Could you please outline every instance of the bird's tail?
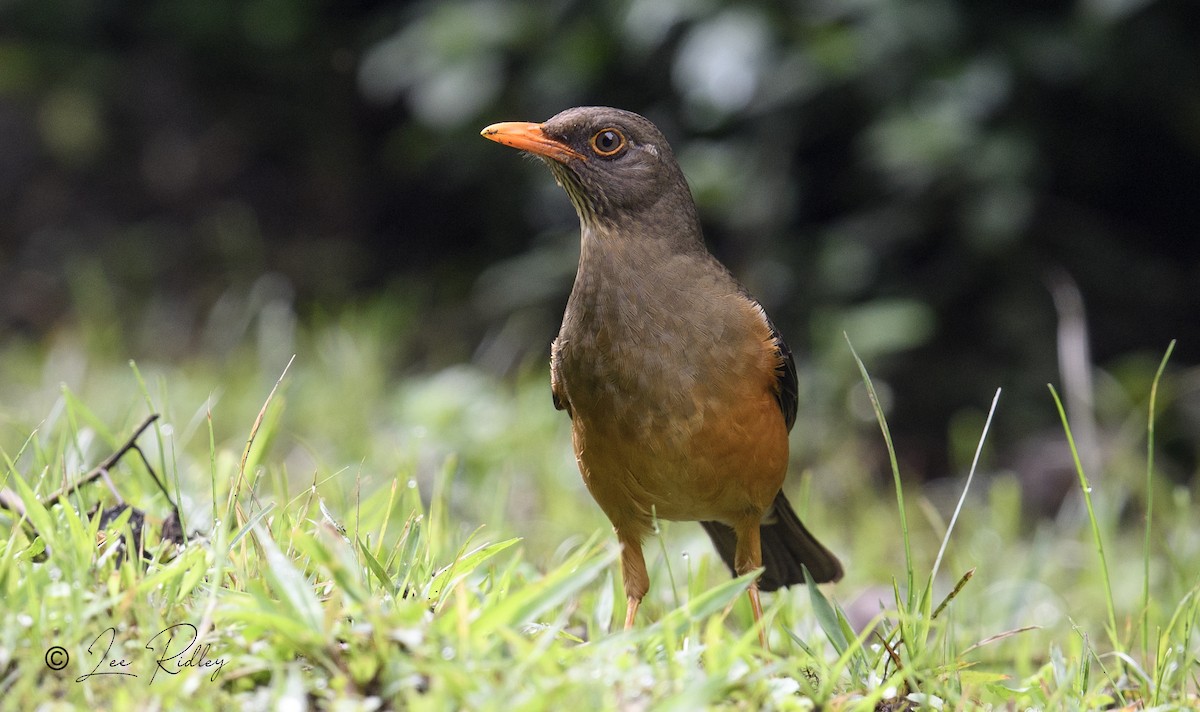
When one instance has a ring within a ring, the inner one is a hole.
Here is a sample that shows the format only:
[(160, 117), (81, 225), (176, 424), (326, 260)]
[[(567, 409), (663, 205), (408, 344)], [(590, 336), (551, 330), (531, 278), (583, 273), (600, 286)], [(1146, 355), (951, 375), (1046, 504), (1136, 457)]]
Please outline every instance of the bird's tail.
[[(815, 582), (820, 583), (837, 581), (843, 576), (843, 569), (837, 558), (817, 540), (803, 525), (782, 492), (776, 497), (760, 528), (763, 572), (758, 582), (759, 588), (764, 591), (772, 591), (791, 585), (804, 583), (802, 565), (807, 567)], [(712, 540), (718, 552), (731, 571), (736, 575), (735, 559), (736, 535), (732, 528), (719, 522), (703, 521), (702, 525)]]

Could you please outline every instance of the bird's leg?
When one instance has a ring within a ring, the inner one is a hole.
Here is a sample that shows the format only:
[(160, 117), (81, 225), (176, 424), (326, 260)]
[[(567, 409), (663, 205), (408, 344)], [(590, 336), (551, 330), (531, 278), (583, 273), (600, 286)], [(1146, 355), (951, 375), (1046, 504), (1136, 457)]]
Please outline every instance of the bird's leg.
[(632, 597), (627, 597), (627, 609), (624, 627), (625, 630), (629, 630), (633, 628), (635, 618), (637, 610), (640, 604), (640, 600)]
[[(739, 576), (749, 573), (760, 567), (762, 559), (760, 533), (760, 517), (755, 517), (734, 526), (737, 539), (735, 554), (735, 568)], [(763, 620), (762, 606), (757, 581), (756, 579), (747, 590), (753, 617), (763, 648), (769, 651), (766, 629)]]
[(768, 651), (770, 650), (767, 637), (765, 625), (762, 621), (762, 608), (757, 581), (750, 584), (748, 594), (751, 605), (752, 613), (758, 632), (760, 642), (763, 648)]
[(636, 613), (641, 601), (649, 587), (649, 578), (644, 558), (640, 539), (635, 536), (630, 536), (618, 530), (618, 537), (622, 545), (621, 557), (624, 588), (627, 598), (627, 611), (625, 623), (625, 630), (632, 629)]

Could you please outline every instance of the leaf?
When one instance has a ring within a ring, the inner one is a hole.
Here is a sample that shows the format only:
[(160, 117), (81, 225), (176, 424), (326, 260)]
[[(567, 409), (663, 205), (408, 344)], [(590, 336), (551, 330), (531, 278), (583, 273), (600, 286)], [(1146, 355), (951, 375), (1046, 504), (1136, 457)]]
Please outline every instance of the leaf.
[(759, 572), (755, 571), (748, 574), (728, 580), (691, 598), (682, 605), (663, 616), (656, 625), (661, 629), (669, 631), (675, 635), (681, 635), (688, 626), (697, 621), (703, 620), (725, 609), (749, 588), (751, 582), (758, 576)]
[(964, 686), (985, 685), (990, 685), (1004, 682), (1011, 679), (1011, 676), (1004, 673), (976, 670), (963, 670), (958, 675), (960, 683)]
[(428, 597), (442, 599), (447, 592), (484, 562), (504, 550), (519, 542), (521, 538), (513, 538), (503, 541), (482, 546), (473, 551), (459, 556), (449, 565), (437, 572), (429, 584)]
[(362, 569), (344, 535), (337, 531), (332, 524), (326, 522), (320, 526), (316, 536), (299, 530), (293, 534), (292, 543), (297, 552), (306, 556), (335, 582), (340, 590), (352, 599), (361, 603), (369, 598), (369, 593), (363, 584)]
[(398, 590), (395, 584), (388, 575), (385, 569), (374, 555), (370, 551), (366, 544), (360, 539), (356, 538), (356, 543), (360, 551), (369, 570), (379, 582), (385, 586), (392, 596), (398, 595)]
[(37, 536), (43, 540), (52, 553), (57, 552), (60, 542), (57, 535), (57, 529), (54, 525), (48, 510), (41, 503), (33, 491), (19, 474), (14, 473), (11, 481), (25, 506), (25, 516), (37, 531)]
[(840, 656), (846, 652), (849, 646), (838, 617), (833, 607), (817, 586), (806, 565), (804, 569), (805, 578), (815, 616), (826, 637)]
[(281, 604), (285, 604), (284, 615), (299, 621), (310, 630), (319, 632), (323, 627), (323, 614), (322, 609), (311, 584), (300, 570), (296, 568), (292, 561), (282, 553), (267, 530), (256, 523), (253, 527), (254, 536), (264, 552), (266, 560), (262, 573), (273, 591), (282, 598)]
[(613, 564), (619, 558), (619, 549), (614, 546), (598, 550), (592, 547), (584, 547), (553, 571), (502, 599), (496, 604), (486, 609), (471, 625), (472, 632), (480, 636), (488, 636), (501, 627), (514, 627), (530, 622), (547, 610), (560, 604), (594, 581), (605, 568)]
[(262, 520), (274, 509), (275, 504), (268, 501), (259, 511), (252, 515), (245, 525), (238, 531), (229, 544), (229, 549), (231, 549)]

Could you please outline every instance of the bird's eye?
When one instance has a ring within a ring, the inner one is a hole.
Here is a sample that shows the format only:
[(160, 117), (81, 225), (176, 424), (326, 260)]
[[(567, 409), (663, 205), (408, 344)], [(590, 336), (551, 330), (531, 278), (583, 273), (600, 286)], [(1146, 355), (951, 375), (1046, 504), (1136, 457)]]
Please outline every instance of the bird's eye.
[(607, 128), (598, 132), (591, 138), (590, 143), (591, 147), (596, 154), (603, 157), (609, 157), (615, 155), (625, 147), (626, 141), (622, 133), (618, 130), (614, 128)]

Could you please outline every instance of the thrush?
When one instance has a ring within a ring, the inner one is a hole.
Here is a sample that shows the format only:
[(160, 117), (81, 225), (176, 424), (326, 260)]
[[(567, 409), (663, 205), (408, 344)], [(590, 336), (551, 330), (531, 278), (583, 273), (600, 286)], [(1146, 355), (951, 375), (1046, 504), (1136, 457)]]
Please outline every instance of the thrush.
[(747, 591), (760, 638), (766, 644), (759, 592), (804, 582), (803, 566), (817, 582), (837, 581), (844, 573), (838, 559), (807, 531), (781, 490), (788, 465), (789, 437), (799, 406), (794, 357), (761, 305), (706, 248), (691, 190), (665, 138), (655, 125), (638, 114), (607, 107), (571, 108), (542, 123), (504, 122), (483, 128), (482, 136), (542, 158), (574, 205), (581, 225), (581, 248), (577, 273), (559, 332), (551, 347), (551, 389), (554, 406), (570, 416), (575, 455), (585, 485), (612, 524), (620, 543), (624, 590), (627, 598), (626, 628), (631, 627), (650, 582), (641, 546), (657, 519), (699, 521), (735, 576), (764, 569)]

